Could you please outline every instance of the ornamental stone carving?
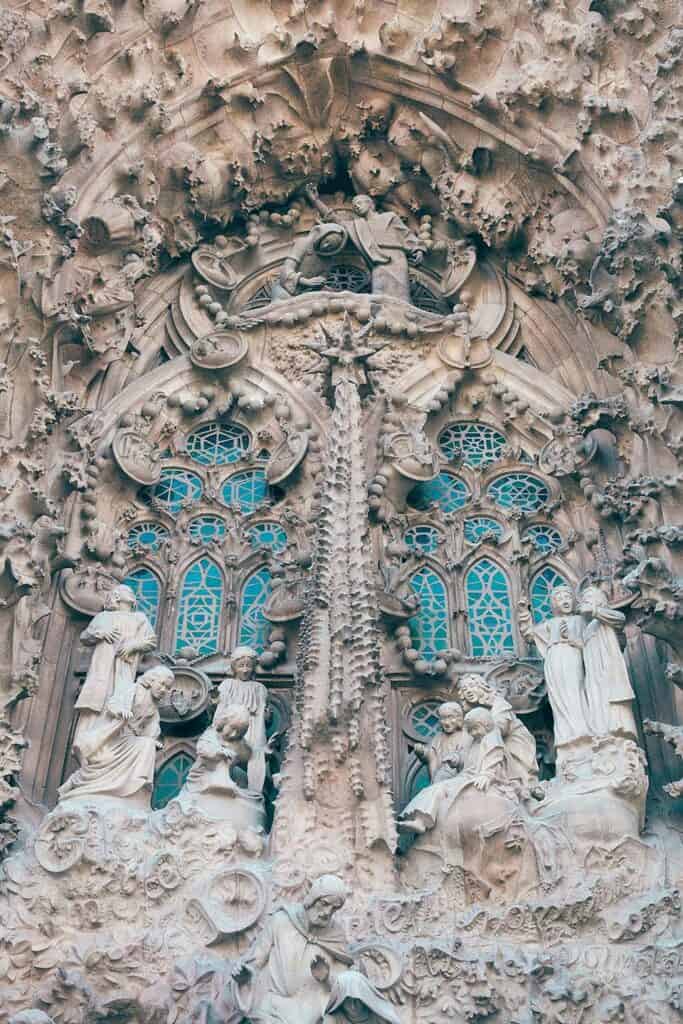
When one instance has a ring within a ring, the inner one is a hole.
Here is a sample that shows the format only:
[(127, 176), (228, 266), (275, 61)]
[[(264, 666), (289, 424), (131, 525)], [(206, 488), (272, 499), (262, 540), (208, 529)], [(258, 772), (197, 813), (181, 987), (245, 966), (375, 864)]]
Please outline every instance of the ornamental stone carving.
[(680, 298), (680, 33), (672, 6), (659, 0), (566, 4), (344, 4), (337, 0), (208, 4), (169, 0), (28, 1), (0, 11), (0, 850), (0, 1024), (444, 1024), (453, 1021), (529, 1024), (674, 1024), (683, 1004), (680, 819), (683, 646)]

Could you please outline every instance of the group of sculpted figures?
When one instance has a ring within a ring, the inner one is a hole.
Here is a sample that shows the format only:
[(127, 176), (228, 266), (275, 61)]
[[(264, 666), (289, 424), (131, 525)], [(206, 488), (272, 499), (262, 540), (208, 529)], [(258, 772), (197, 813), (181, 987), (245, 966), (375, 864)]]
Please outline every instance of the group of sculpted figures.
[[(399, 829), (414, 836), (404, 861), (411, 862), (420, 886), (429, 884), (428, 864), (438, 864), (437, 877), (457, 869), (476, 881), (479, 893), (507, 896), (538, 883), (556, 884), (562, 862), (557, 818), (543, 814), (549, 803), (547, 783), (539, 783), (535, 740), (507, 700), (480, 675), (469, 672), (458, 679), (455, 699), (438, 707), (440, 730), (428, 746), (417, 745), (414, 753), (427, 764), (430, 784), (418, 793), (398, 818)], [(343, 937), (332, 920), (348, 896), (345, 881), (330, 875), (316, 879), (302, 904), (277, 907), (246, 957), (230, 966), (220, 1000), (223, 1019), (268, 1024), (322, 1024), (334, 1021), (399, 1023), (394, 1007), (355, 965)], [(155, 636), (132, 591), (123, 584), (110, 591), (105, 610), (95, 617), (81, 638), (95, 650), (77, 705), (81, 713), (74, 745), (80, 766), (60, 789), (61, 802), (124, 799), (126, 804), (148, 809), (160, 729), (158, 706), (173, 687), (173, 672), (158, 666), (135, 678), (140, 657), (154, 647)], [(633, 746), (636, 729), (631, 703), (633, 696), (616, 632), (625, 620), (597, 586), (584, 588), (577, 611), (575, 594), (566, 586), (552, 593), (552, 617), (535, 625), (522, 613), (522, 629), (542, 654), (558, 752), (607, 741)], [(214, 721), (198, 740), (196, 760), (177, 799), (214, 821), (226, 820), (237, 828), (264, 829), (263, 791), (268, 768), (267, 689), (254, 678), (256, 655), (250, 648), (236, 648), (231, 657), (231, 674), (221, 683)], [(235, 780), (237, 768), (242, 769), (241, 785)]]
[[(128, 806), (148, 810), (160, 733), (159, 705), (169, 699), (175, 681), (172, 670), (159, 665), (135, 677), (141, 655), (154, 649), (157, 640), (145, 613), (136, 610), (136, 595), (127, 585), (119, 585), (108, 594), (105, 609), (96, 615), (81, 637), (83, 643), (94, 648), (89, 670), (76, 704), (80, 713), (72, 749), (80, 765), (60, 788), (60, 801), (126, 800)], [(265, 784), (269, 746), (266, 736), (266, 688), (253, 677), (257, 656), (250, 647), (238, 647), (232, 652), (231, 673), (220, 685), (218, 705), (212, 723), (197, 741), (197, 757), (178, 800), (192, 804), (212, 819), (228, 818), (235, 826), (261, 828), (264, 821), (262, 790)], [(246, 772), (246, 786), (238, 785), (234, 777), (236, 767)]]
[[(415, 754), (427, 764), (431, 784), (417, 793), (399, 818), (399, 829), (418, 836), (413, 848), (414, 867), (424, 876), (426, 854), (432, 854), (445, 869), (461, 868), (493, 889), (504, 889), (513, 874), (531, 887), (536, 881), (550, 883), (560, 861), (560, 845), (571, 846), (572, 836), (566, 836), (567, 806), (572, 797), (571, 786), (563, 782), (559, 786), (565, 818), (558, 814), (557, 784), (552, 788), (539, 783), (535, 739), (512, 710), (511, 705), (478, 674), (465, 674), (458, 680), (458, 701), (443, 702), (438, 710), (441, 729), (429, 746), (416, 745)], [(624, 624), (624, 614), (610, 607), (603, 591), (595, 585), (584, 588), (578, 608), (573, 590), (562, 585), (551, 596), (552, 617), (535, 625), (522, 613), (521, 624), (526, 637), (534, 641), (543, 658), (548, 697), (553, 713), (558, 766), (578, 751), (587, 766), (593, 751), (605, 743), (621, 743), (628, 755), (633, 753), (637, 731), (631, 704), (634, 698), (616, 631)], [(579, 810), (588, 796), (604, 787), (603, 780), (590, 778), (578, 784), (575, 796)], [(603, 803), (605, 820), (609, 822), (609, 801)], [(589, 827), (591, 815), (585, 803), (584, 819)], [(525, 856), (534, 863), (522, 864)]]

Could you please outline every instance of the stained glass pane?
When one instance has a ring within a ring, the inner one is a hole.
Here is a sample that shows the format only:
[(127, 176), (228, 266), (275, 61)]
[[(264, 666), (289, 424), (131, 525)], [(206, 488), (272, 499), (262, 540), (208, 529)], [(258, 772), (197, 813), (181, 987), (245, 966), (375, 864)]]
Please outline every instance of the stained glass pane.
[(430, 554), (437, 550), (440, 538), (438, 530), (426, 524), (420, 524), (411, 527), (406, 531), (403, 538), (406, 545), (413, 550), (425, 554)]
[(426, 764), (421, 764), (419, 768), (413, 776), (408, 795), (408, 802), (414, 798), (420, 791), (430, 785), (430, 780), (429, 771)]
[(205, 515), (194, 518), (189, 524), (189, 534), (191, 539), (197, 542), (204, 543), (208, 543), (212, 540), (223, 538), (226, 531), (224, 520), (218, 516), (212, 515)]
[(503, 434), (487, 425), (475, 422), (450, 424), (439, 434), (438, 443), (445, 458), (451, 460), (461, 457), (466, 465), (473, 467), (485, 467), (497, 461), (502, 455), (507, 443)]
[(224, 465), (238, 461), (250, 446), (250, 438), (248, 433), (244, 428), (232, 423), (214, 423), (206, 423), (189, 435), (186, 441), (186, 453), (194, 461), (204, 465)]
[(421, 309), (441, 315), (447, 314), (451, 311), (446, 301), (438, 296), (411, 274), (410, 279), (410, 298), (411, 304)]
[(407, 498), (408, 505), (420, 511), (426, 511), (433, 504), (438, 504), (444, 512), (452, 512), (464, 506), (470, 497), (470, 492), (465, 482), (459, 478), (448, 473), (440, 473), (434, 480), (419, 484), (410, 491)]
[(495, 520), (489, 517), (480, 516), (467, 519), (464, 523), (464, 535), (467, 542), (473, 544), (485, 539), (489, 540), (492, 539), (497, 540), (502, 538), (504, 531), (502, 526)]
[(183, 507), (191, 504), (201, 496), (203, 489), (201, 479), (194, 473), (178, 468), (168, 468), (162, 470), (159, 482), (154, 486), (144, 489), (143, 493), (146, 497), (167, 510), (172, 515), (177, 515)]
[(544, 524), (534, 524), (525, 531), (523, 538), (530, 540), (534, 548), (539, 551), (549, 553), (557, 550), (561, 547), (563, 542), (562, 537), (559, 531), (552, 527)]
[(262, 470), (251, 470), (235, 474), (224, 481), (222, 489), (222, 499), (226, 504), (237, 507), (245, 514), (252, 512), (265, 504), (269, 503), (270, 497), (269, 490), (265, 475)]
[(415, 646), (424, 660), (432, 661), (449, 648), (449, 632), (448, 603), (445, 585), (436, 573), (426, 567), (417, 571), (411, 578), (411, 585), (420, 600), (420, 608), (417, 614), (408, 621)]
[(363, 269), (350, 264), (335, 264), (329, 270), (325, 278), (324, 289), (336, 291), (348, 291), (356, 293), (366, 293), (370, 291), (370, 275)]
[(180, 752), (163, 764), (156, 775), (151, 801), (153, 809), (161, 809), (172, 799), (178, 795), (188, 775), (193, 763), (193, 758), (185, 752)]
[(168, 538), (169, 534), (168, 530), (161, 524), (154, 522), (145, 522), (134, 525), (128, 533), (127, 539), (128, 547), (134, 551), (148, 551), (155, 552), (159, 550), (163, 541)]
[(529, 474), (522, 472), (513, 472), (499, 477), (492, 482), (488, 489), (488, 497), (503, 509), (516, 508), (523, 512), (529, 512), (536, 511), (546, 503), (550, 496), (549, 489), (543, 481)]
[(440, 730), (440, 721), (437, 712), (440, 703), (434, 701), (426, 701), (414, 706), (411, 711), (410, 718), (410, 723), (414, 732), (426, 740), (433, 738)]
[(534, 578), (530, 589), (531, 609), (533, 618), (536, 623), (542, 622), (552, 616), (550, 597), (554, 589), (564, 585), (569, 585), (567, 580), (558, 572), (550, 566), (545, 566)]
[(161, 587), (158, 577), (148, 568), (143, 567), (128, 575), (123, 582), (133, 590), (137, 598), (137, 610), (145, 613), (154, 629), (158, 622)]
[(503, 570), (492, 560), (484, 558), (475, 563), (466, 575), (465, 586), (468, 611), (468, 624), (472, 655), (476, 657), (488, 657), (513, 652), (514, 648), (511, 601), (508, 579)]
[(178, 621), (176, 631), (176, 651), (187, 646), (194, 648), (202, 655), (209, 655), (218, 649), (221, 609), (223, 597), (223, 577), (217, 565), (207, 558), (201, 558), (190, 567), (185, 574), (180, 593)]
[(260, 653), (264, 650), (271, 626), (263, 614), (263, 606), (271, 591), (271, 573), (264, 568), (253, 573), (247, 580), (242, 592), (239, 638), (239, 644), (250, 646)]
[(285, 531), (279, 524), (272, 522), (265, 522), (256, 524), (247, 530), (247, 536), (251, 544), (255, 548), (265, 548), (274, 552), (278, 553), (284, 550), (287, 544), (287, 535)]

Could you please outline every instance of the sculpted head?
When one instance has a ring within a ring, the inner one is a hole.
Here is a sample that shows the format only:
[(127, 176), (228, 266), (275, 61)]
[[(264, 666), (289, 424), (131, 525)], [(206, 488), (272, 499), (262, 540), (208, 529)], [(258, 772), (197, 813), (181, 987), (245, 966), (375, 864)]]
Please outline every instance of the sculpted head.
[(566, 615), (570, 614), (574, 611), (575, 605), (575, 599), (573, 590), (568, 586), (563, 586), (558, 587), (553, 590), (550, 596), (550, 602), (552, 610), (555, 614)]
[(366, 217), (376, 208), (373, 200), (370, 196), (364, 195), (358, 195), (352, 201), (352, 210), (357, 216)]
[(337, 910), (343, 906), (348, 896), (348, 890), (343, 880), (333, 875), (323, 875), (314, 881), (303, 903), (309, 923), (313, 927), (323, 927), (329, 924)]
[(174, 674), (170, 668), (163, 666), (157, 666), (144, 673), (138, 680), (140, 684), (149, 688), (152, 697), (157, 701), (162, 701), (170, 691), (173, 686), (175, 679)]
[(474, 737), (478, 739), (494, 729), (495, 725), (492, 713), (485, 708), (477, 707), (468, 712), (465, 716), (464, 721), (465, 729)]
[(321, 225), (319, 233), (313, 244), (314, 251), (323, 256), (330, 256), (339, 253), (343, 248), (347, 240), (347, 233), (345, 228), (341, 225), (335, 223), (331, 223), (326, 225)]
[(105, 600), (105, 610), (112, 610), (125, 609), (134, 610), (137, 606), (137, 598), (133, 590), (127, 585), (122, 584), (113, 588), (108, 594)]
[(463, 727), (463, 710), (460, 704), (456, 702), (444, 702), (439, 707), (437, 711), (442, 731), (447, 734), (451, 734), (459, 729)]
[(247, 708), (242, 705), (234, 704), (229, 704), (221, 710), (220, 714), (217, 718), (215, 725), (218, 730), (225, 739), (231, 739), (235, 740), (240, 739), (245, 735), (249, 727), (250, 721), (250, 714)]
[(253, 675), (258, 657), (255, 650), (247, 646), (237, 646), (231, 654), (230, 661), (231, 671), (236, 678), (245, 681), (251, 679)]
[(458, 691), (460, 698), (468, 704), (473, 706), (482, 705), (490, 705), (492, 701), (492, 692), (484, 677), (476, 673), (466, 673), (458, 680)]

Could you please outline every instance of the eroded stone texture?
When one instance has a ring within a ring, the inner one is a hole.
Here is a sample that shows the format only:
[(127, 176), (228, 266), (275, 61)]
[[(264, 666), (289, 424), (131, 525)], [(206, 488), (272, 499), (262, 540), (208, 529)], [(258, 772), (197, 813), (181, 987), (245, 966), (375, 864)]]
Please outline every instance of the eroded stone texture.
[(238, 0), (92, 0), (47, 4), (32, 0), (0, 11), (0, 739), (0, 1023), (265, 1024), (499, 1022), (563, 1024), (675, 1022), (683, 1002), (681, 799), (682, 680), (680, 275), (682, 214), (680, 27), (664, 0), (509, 4)]

